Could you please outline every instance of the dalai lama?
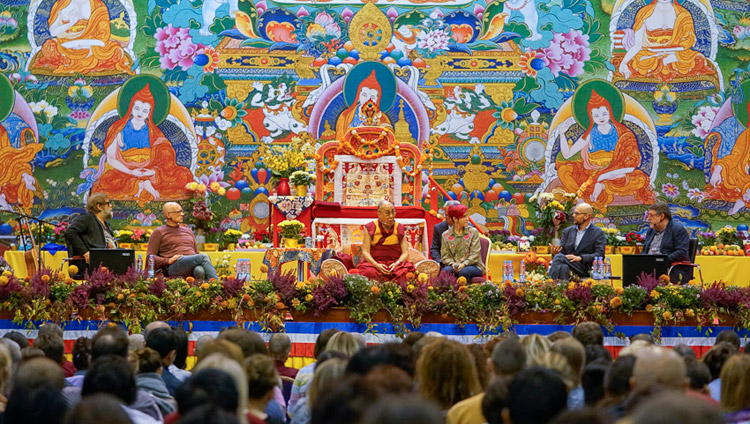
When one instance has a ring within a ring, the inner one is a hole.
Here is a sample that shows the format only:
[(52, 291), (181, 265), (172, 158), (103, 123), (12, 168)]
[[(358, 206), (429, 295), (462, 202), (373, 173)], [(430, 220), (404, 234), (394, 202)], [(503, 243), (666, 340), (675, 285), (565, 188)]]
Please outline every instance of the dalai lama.
[(393, 204), (387, 201), (381, 201), (378, 206), (378, 219), (365, 225), (364, 238), (362, 246), (362, 253), (365, 259), (360, 262), (357, 268), (360, 274), (372, 280), (398, 280), (404, 277), (407, 273), (415, 271), (414, 267), (408, 260), (408, 243), (405, 235), (404, 226), (395, 222), (395, 209)]

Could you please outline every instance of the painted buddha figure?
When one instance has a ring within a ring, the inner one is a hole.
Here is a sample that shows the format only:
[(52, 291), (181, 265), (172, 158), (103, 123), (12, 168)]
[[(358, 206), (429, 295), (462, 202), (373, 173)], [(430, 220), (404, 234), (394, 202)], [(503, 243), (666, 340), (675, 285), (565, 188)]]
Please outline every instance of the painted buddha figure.
[(381, 126), (392, 127), (392, 123), (386, 114), (380, 110), (381, 90), (374, 69), (371, 74), (360, 83), (357, 90), (356, 102), (342, 112), (336, 124), (336, 139), (342, 139), (348, 130), (355, 127), (364, 126)]

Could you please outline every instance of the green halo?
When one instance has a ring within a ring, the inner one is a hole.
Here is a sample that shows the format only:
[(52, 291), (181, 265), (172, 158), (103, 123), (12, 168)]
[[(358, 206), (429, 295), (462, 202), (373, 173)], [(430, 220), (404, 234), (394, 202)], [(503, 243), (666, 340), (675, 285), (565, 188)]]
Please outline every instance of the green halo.
[(12, 111), (14, 106), (15, 96), (15, 91), (9, 79), (5, 75), (0, 73), (0, 121), (4, 120), (10, 115)]
[(589, 128), (590, 122), (590, 118), (588, 114), (587, 107), (593, 91), (595, 91), (610, 103), (614, 120), (621, 122), (624, 116), (624, 98), (620, 90), (610, 83), (604, 80), (598, 79), (593, 79), (587, 81), (580, 85), (573, 95), (572, 99), (573, 115), (577, 123), (585, 129)]
[(749, 79), (742, 82), (740, 86), (741, 88), (741, 93), (744, 93), (741, 103), (732, 103), (732, 107), (735, 118), (746, 128), (748, 127), (748, 122), (750, 118), (748, 114), (748, 101), (750, 101), (750, 79)]
[(160, 125), (168, 116), (171, 104), (171, 97), (168, 89), (162, 80), (152, 75), (142, 74), (134, 77), (125, 82), (119, 91), (117, 99), (118, 114), (122, 117), (126, 115), (130, 106), (130, 102), (136, 93), (142, 89), (148, 84), (152, 95), (153, 95), (155, 103), (154, 110), (152, 114), (154, 125)]
[(379, 62), (365, 62), (357, 65), (349, 71), (345, 78), (343, 93), (347, 107), (357, 102), (357, 91), (361, 82), (369, 76), (373, 70), (376, 72), (376, 77), (381, 89), (380, 103), (379, 105), (380, 111), (385, 113), (393, 107), (396, 97), (397, 85), (396, 78), (391, 70), (385, 65)]

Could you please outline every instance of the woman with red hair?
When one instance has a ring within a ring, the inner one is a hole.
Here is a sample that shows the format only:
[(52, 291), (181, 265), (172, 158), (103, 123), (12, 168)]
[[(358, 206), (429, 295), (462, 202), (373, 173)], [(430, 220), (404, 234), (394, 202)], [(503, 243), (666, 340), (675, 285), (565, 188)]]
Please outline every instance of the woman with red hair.
[(441, 262), (449, 265), (442, 269), (460, 277), (465, 277), (469, 282), (474, 277), (482, 277), (485, 271), (485, 266), (481, 259), (480, 233), (475, 228), (468, 226), (468, 218), (466, 214), (468, 209), (465, 205), (459, 204), (447, 208), (446, 212), (448, 224), (452, 227), (442, 234)]

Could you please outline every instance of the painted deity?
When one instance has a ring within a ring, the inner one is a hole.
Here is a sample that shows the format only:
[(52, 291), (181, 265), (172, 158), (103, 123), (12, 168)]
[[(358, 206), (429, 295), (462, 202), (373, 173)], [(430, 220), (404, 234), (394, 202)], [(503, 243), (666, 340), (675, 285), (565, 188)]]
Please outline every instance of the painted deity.
[(52, 7), (48, 21), (48, 25), (51, 38), (45, 41), (32, 66), (37, 69), (48, 69), (57, 74), (71, 74), (80, 73), (85, 74), (105, 71), (132, 74), (133, 61), (120, 44), (112, 38), (108, 8), (102, 0), (59, 0)]
[(386, 113), (380, 110), (381, 98), (382, 94), (381, 87), (376, 77), (376, 72), (374, 69), (368, 77), (361, 81), (357, 89), (356, 101), (348, 108), (342, 112), (336, 124), (336, 139), (341, 140), (348, 130), (355, 127), (364, 126), (377, 126), (392, 127), (392, 124)]
[[(642, 160), (635, 133), (615, 118), (610, 102), (593, 90), (586, 110), (590, 120), (590, 125), (579, 139), (570, 146), (563, 132), (560, 137), (560, 151), (562, 158), (557, 161), (557, 167), (559, 180), (568, 192), (575, 192), (600, 210), (606, 210), (607, 205), (617, 196), (625, 196), (634, 195), (636, 200), (646, 203), (654, 203), (654, 194), (650, 187), (650, 177), (639, 168)], [(570, 160), (576, 153), (580, 153), (580, 160)]]
[(673, 0), (656, 0), (640, 9), (636, 15), (633, 27), (633, 36), (632, 47), (628, 46), (628, 50), (619, 66), (619, 71), (625, 78), (636, 77), (646, 77), (669, 81), (676, 77), (682, 77), (709, 74), (714, 72), (704, 55), (692, 48), (696, 45), (696, 36), (693, 17), (688, 10)]
[[(706, 191), (708, 197), (734, 203), (727, 214), (733, 215), (746, 206), (750, 206), (750, 128), (745, 128), (734, 141), (729, 137), (722, 137), (716, 133), (720, 138), (713, 146), (711, 153), (712, 157), (712, 163), (708, 185)], [(745, 106), (750, 114), (750, 102), (746, 102)]]
[(185, 198), (184, 186), (195, 179), (190, 170), (176, 163), (176, 153), (171, 144), (153, 120), (155, 101), (148, 84), (134, 95), (124, 116), (112, 124), (107, 132), (103, 149), (106, 155), (105, 171), (93, 186), (93, 192), (104, 192), (110, 199), (135, 200), (142, 204), (152, 200), (171, 200)]
[(38, 190), (39, 184), (33, 175), (31, 163), (36, 155), (43, 149), (44, 145), (40, 143), (30, 143), (16, 148), (12, 146), (10, 138), (5, 128), (0, 124), (0, 164), (4, 164), (0, 169), (0, 206), (4, 209), (12, 209), (12, 204), (20, 204), (23, 210), (28, 213), (33, 203), (34, 195), (40, 195)]

